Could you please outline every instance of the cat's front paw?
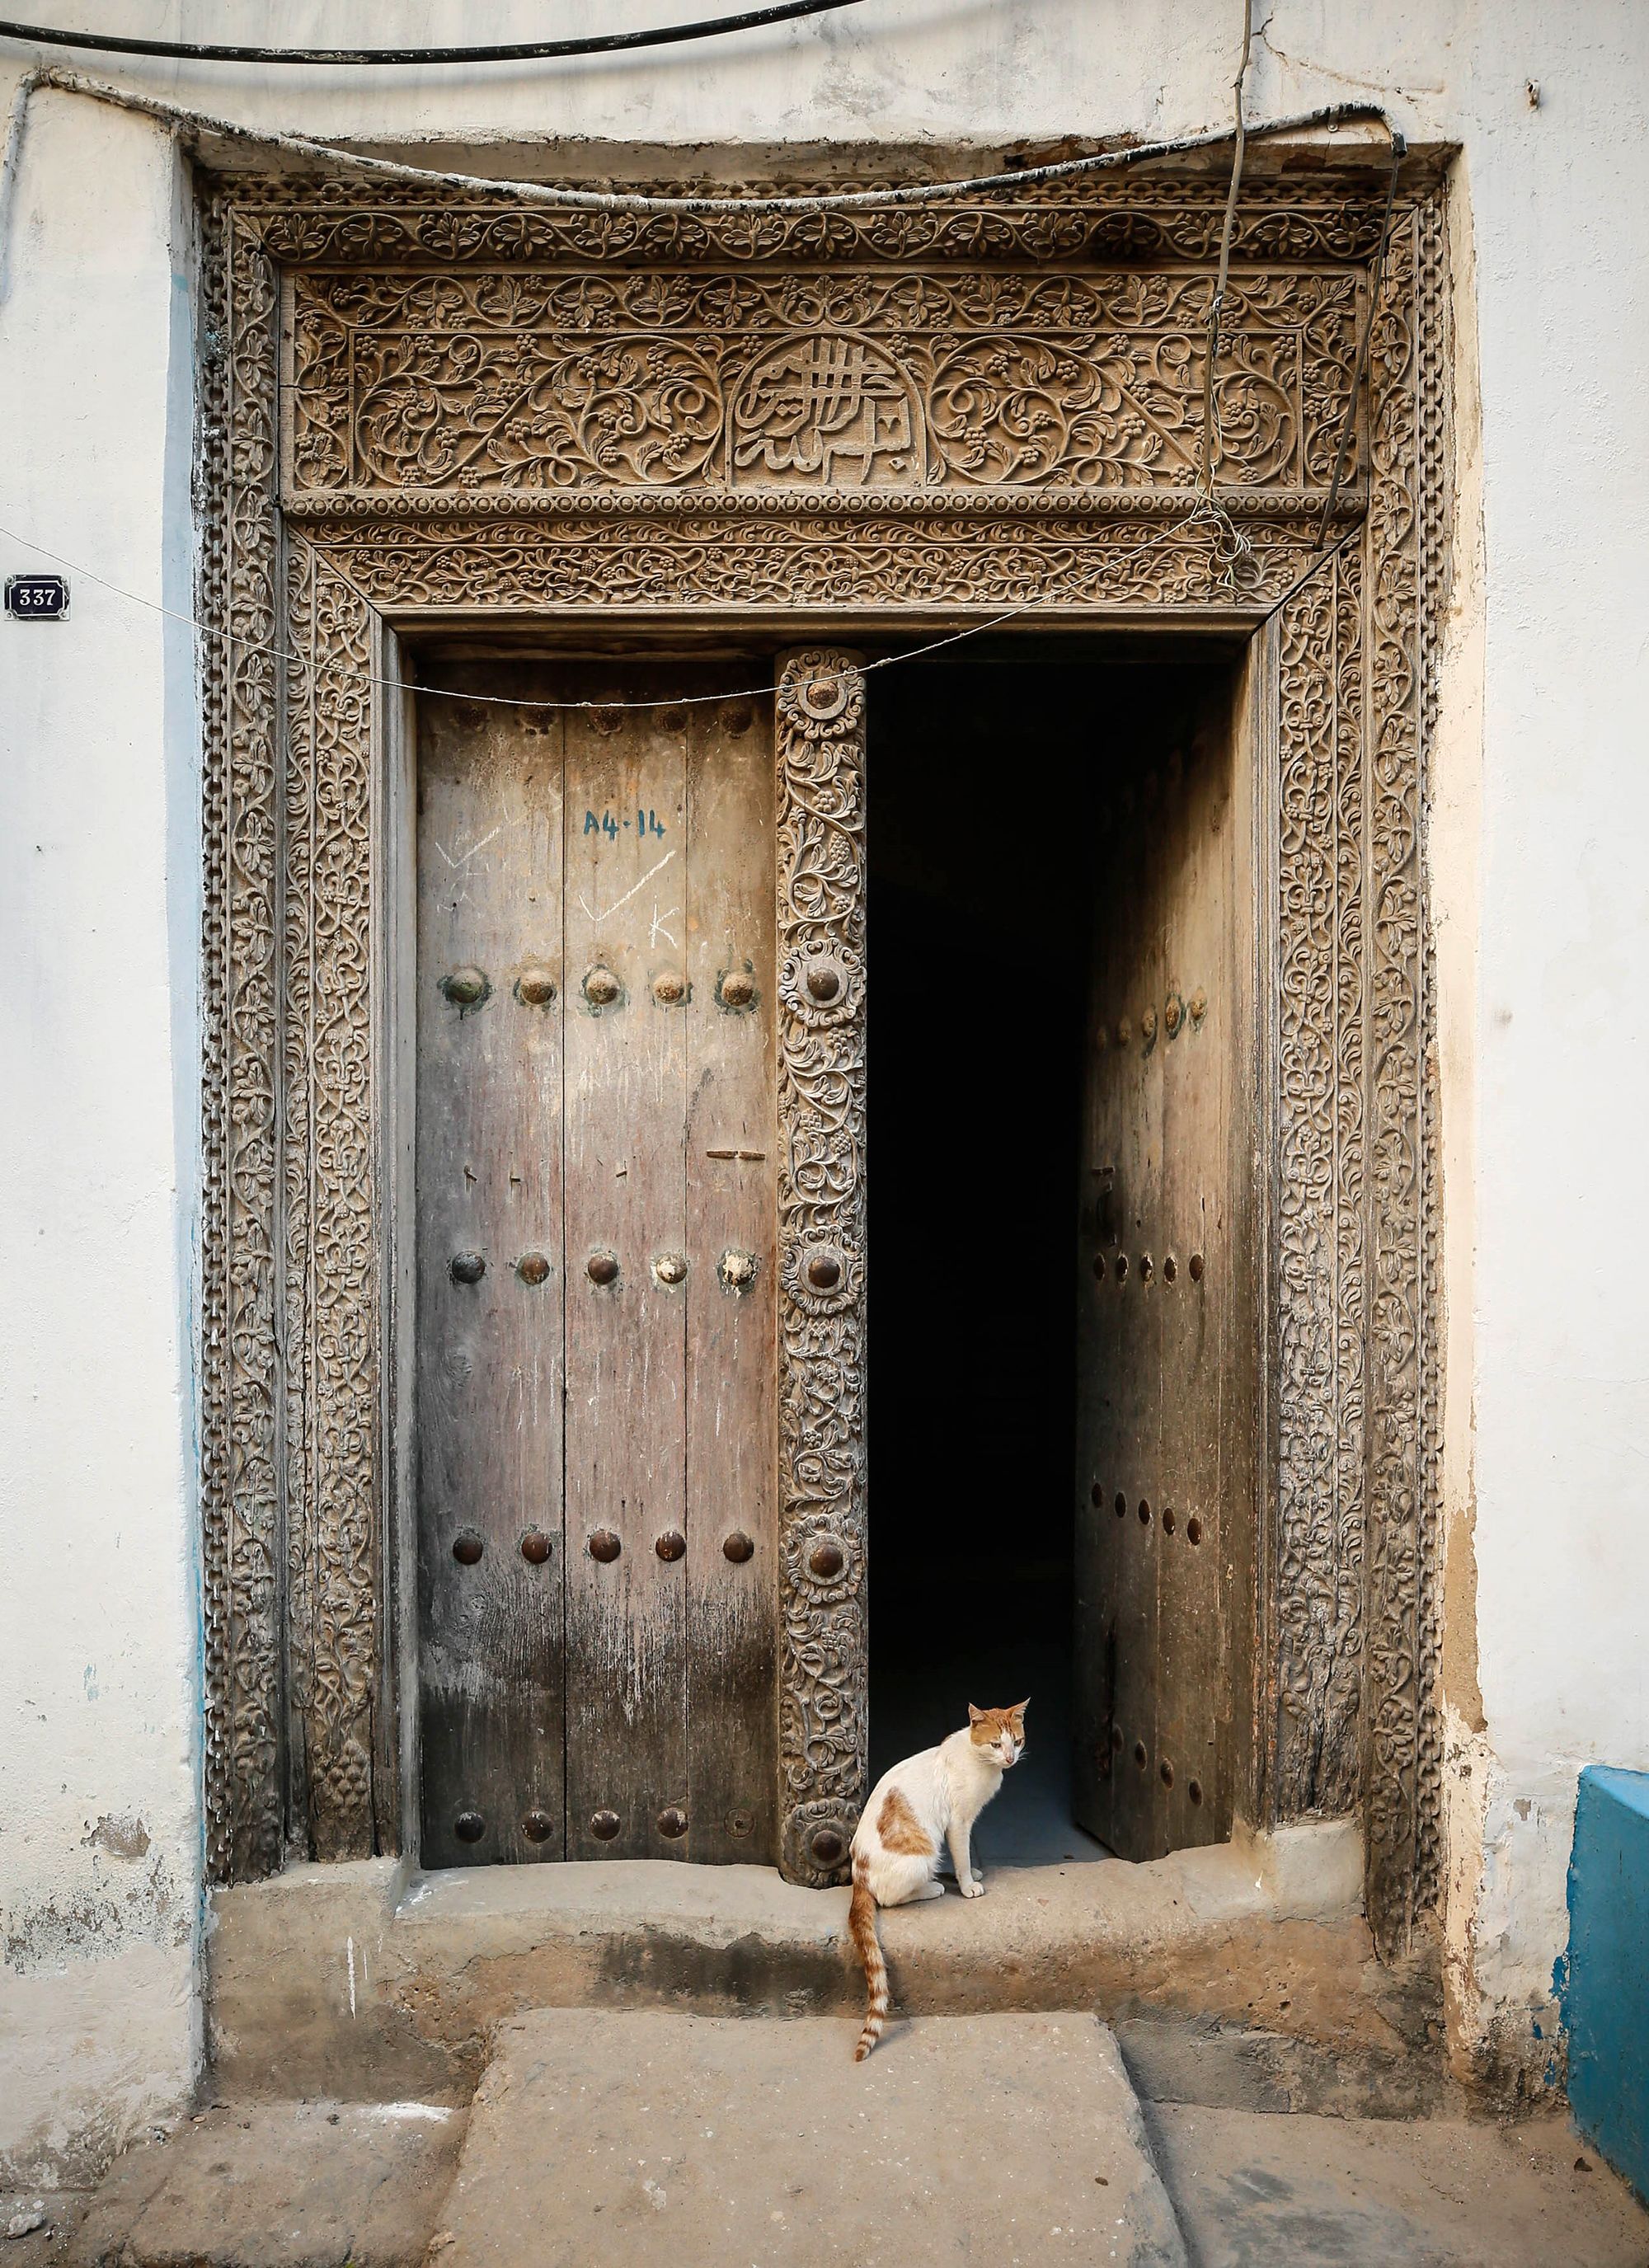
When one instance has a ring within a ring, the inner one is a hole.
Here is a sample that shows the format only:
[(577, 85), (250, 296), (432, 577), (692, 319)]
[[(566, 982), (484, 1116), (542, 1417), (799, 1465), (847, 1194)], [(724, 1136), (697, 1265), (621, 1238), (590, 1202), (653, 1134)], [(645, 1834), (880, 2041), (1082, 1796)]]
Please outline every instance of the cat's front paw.
[(982, 1877), (975, 1874), (970, 1881), (962, 1881), (959, 1885), (962, 1895), (966, 1897), (976, 1897), (984, 1895), (984, 1884)]

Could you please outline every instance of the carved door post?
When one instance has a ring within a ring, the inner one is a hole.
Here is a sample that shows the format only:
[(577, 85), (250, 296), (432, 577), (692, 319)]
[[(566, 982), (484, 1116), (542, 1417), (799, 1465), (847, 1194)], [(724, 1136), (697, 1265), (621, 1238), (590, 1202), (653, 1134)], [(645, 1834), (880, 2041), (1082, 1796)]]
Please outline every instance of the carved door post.
[(779, 1181), (780, 1545), (779, 1549), (781, 1867), (788, 1880), (820, 1886), (840, 1875), (863, 1794), (867, 1760), (867, 1621), (865, 1594), (865, 890), (864, 681), (852, 653), (811, 648), (781, 659), (777, 697)]

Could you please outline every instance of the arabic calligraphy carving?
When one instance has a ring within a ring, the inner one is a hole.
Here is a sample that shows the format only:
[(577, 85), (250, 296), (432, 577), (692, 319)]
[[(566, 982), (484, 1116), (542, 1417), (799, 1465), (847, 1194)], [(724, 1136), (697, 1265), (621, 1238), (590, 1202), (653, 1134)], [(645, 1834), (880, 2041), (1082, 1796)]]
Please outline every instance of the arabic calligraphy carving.
[(920, 477), (924, 460), (921, 408), (915, 387), (892, 355), (858, 338), (817, 333), (785, 342), (760, 358), (740, 381), (731, 405), (727, 471), (732, 482), (767, 476), (832, 487), (909, 484)]

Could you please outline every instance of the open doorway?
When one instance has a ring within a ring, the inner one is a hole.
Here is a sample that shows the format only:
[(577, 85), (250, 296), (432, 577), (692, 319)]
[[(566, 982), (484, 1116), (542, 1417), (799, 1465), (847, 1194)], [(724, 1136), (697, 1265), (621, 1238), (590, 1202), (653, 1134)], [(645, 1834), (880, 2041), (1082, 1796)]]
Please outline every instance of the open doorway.
[[(1149, 1854), (1150, 1838), (1201, 1842), (1229, 1830), (1231, 1773), (1191, 1756), (1174, 1819), (1123, 1817), (1110, 1798), (1114, 1754), (1138, 1775), (1160, 1813), (1177, 1771), (1155, 1729), (1186, 1712), (1161, 1677), (1156, 1653), (1178, 1612), (1207, 1615), (1195, 1589), (1218, 1555), (1186, 1547), (1186, 1518), (1214, 1543), (1213, 1497), (1244, 1494), (1246, 1468), (1191, 1442), (1176, 1465), (1167, 1402), (1211, 1343), (1200, 1301), (1204, 1245), (1239, 1226), (1224, 1194), (1233, 1148), (1204, 1075), (1200, 1106), (1218, 1160), (1194, 1192), (1200, 1226), (1148, 1219), (1142, 1191), (1160, 1195), (1167, 1035), (1159, 999), (1176, 946), (1169, 867), (1182, 897), (1214, 888), (1202, 837), (1230, 822), (1234, 668), (1224, 653), (1192, 662), (1014, 653), (1002, 647), (873, 676), (869, 769), (870, 1476), (872, 1776), (965, 1722), (967, 1707), (1031, 1699), (1027, 1753), (975, 1837), (984, 1863), (1033, 1864)], [(1247, 1648), (1229, 1633), (1173, 1674), (1228, 1687), (1192, 1701), (1211, 1727), (1240, 1721)], [(1220, 918), (1252, 935), (1245, 860), (1232, 853), (1218, 892)], [(1177, 1256), (1167, 1286), (1144, 1246), (1196, 1248), (1196, 1285)], [(1232, 1371), (1242, 1333), (1213, 1332), (1213, 1363)], [(1224, 1505), (1224, 1528), (1253, 1524), (1247, 1502)], [(1161, 1518), (1162, 1488), (1198, 1510)], [(1126, 1310), (1150, 1290), (1177, 1304)], [(1116, 1185), (1110, 1153), (1138, 1160)], [(1242, 944), (1228, 938), (1220, 966), (1235, 968)], [(1119, 939), (1138, 980), (1119, 976)], [(1169, 1335), (1188, 1338), (1176, 1373)], [(1109, 1509), (1120, 1481), (1127, 1522)], [(1133, 1015), (1115, 1012), (1119, 983)]]

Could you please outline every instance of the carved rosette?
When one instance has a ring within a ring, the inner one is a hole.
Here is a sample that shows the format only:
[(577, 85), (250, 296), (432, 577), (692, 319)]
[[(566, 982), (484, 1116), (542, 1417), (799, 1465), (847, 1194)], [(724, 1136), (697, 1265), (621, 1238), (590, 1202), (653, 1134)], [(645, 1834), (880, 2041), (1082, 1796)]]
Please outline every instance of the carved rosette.
[(821, 1884), (839, 1878), (863, 1794), (867, 1759), (865, 1461), (865, 688), (852, 654), (813, 648), (784, 659), (777, 694), (778, 1005), (780, 1459), (780, 1764), (783, 1784), (782, 1868), (789, 1880)]

